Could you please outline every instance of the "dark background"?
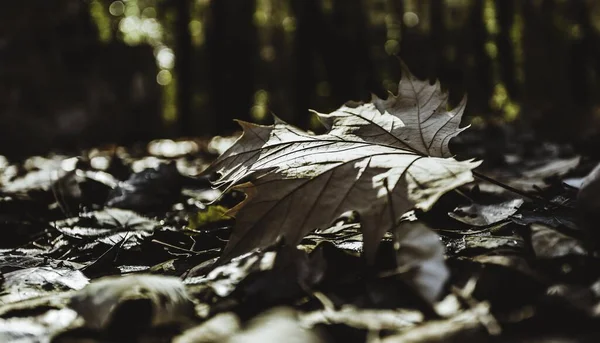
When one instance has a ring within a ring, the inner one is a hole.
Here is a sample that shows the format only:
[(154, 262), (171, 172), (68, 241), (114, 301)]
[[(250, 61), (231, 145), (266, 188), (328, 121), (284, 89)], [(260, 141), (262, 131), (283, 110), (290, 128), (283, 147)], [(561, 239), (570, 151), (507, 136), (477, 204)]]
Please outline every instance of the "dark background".
[(230, 133), (237, 129), (234, 118), (268, 123), (270, 111), (292, 123), (305, 128), (319, 128), (307, 110), (330, 111), (348, 100), (368, 100), (371, 92), (384, 96), (387, 90), (394, 91), (400, 76), (399, 55), (417, 76), (432, 79), (439, 78), (450, 91), (453, 102), (468, 94), (467, 120), (477, 127), (513, 123), (555, 140), (576, 141), (599, 133), (600, 119), (600, 1), (566, 0), (129, 0), (32, 0), (3, 2), (0, 6), (0, 154), (15, 158), (56, 149), (76, 149), (107, 143), (129, 144), (160, 137), (205, 136)]

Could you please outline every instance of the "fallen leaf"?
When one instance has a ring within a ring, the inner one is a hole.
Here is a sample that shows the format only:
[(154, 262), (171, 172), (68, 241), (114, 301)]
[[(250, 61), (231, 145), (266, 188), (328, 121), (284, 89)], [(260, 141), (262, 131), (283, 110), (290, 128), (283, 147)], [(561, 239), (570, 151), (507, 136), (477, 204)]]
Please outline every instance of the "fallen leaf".
[(53, 225), (57, 230), (66, 236), (78, 239), (91, 239), (112, 246), (122, 241), (127, 236), (128, 238), (121, 248), (128, 249), (138, 245), (146, 237), (150, 236), (159, 225), (159, 223), (151, 219), (139, 215), (132, 211), (114, 208), (105, 208), (104, 210), (84, 213), (76, 217), (54, 222)]
[(573, 156), (575, 157), (563, 158), (555, 158), (549, 161), (548, 160), (544, 161), (541, 165), (533, 168), (527, 168), (519, 172), (517, 176), (513, 175), (509, 177), (499, 177), (499, 180), (505, 182), (509, 185), (518, 189), (529, 191), (537, 187), (544, 187), (548, 184), (545, 182), (553, 177), (561, 177), (565, 175), (570, 171), (576, 168), (580, 164), (581, 156)]
[(593, 235), (597, 237), (597, 226), (600, 215), (600, 164), (598, 164), (584, 179), (579, 190), (577, 197), (577, 207), (584, 223), (583, 223)]
[(453, 241), (458, 242), (453, 248), (452, 254), (470, 255), (477, 254), (490, 253), (496, 250), (512, 251), (515, 252), (523, 251), (525, 247), (525, 242), (520, 236), (497, 236), (486, 234), (488, 235), (471, 235), (458, 238)]
[(508, 218), (517, 212), (518, 208), (525, 202), (521, 199), (514, 199), (512, 200), (497, 204), (486, 205), (474, 204), (457, 208), (453, 212), (447, 213), (450, 217), (463, 223), (473, 226), (486, 226), (491, 225)]
[(150, 212), (162, 209), (167, 208), (180, 196), (183, 183), (183, 178), (177, 169), (175, 162), (168, 164), (161, 164), (156, 168), (148, 168), (138, 173), (132, 174), (129, 179), (121, 183), (114, 189), (110, 193), (106, 202), (106, 206), (133, 210), (141, 212)]
[(63, 260), (57, 260), (46, 257), (38, 256), (33, 255), (43, 255), (43, 251), (37, 251), (27, 250), (19, 254), (19, 251), (11, 251), (7, 249), (0, 249), (0, 272), (6, 273), (15, 270), (37, 267), (41, 267), (45, 266), (53, 268), (69, 267), (74, 270), (81, 268), (85, 265), (74, 262)]
[(236, 217), (236, 226), (222, 256), (224, 261), (258, 247), (267, 247), (283, 235), (290, 244), (296, 244), (312, 229), (329, 226), (336, 217), (349, 210), (355, 210), (360, 214), (365, 254), (369, 261), (373, 260), (377, 245), (386, 231), (393, 228), (400, 216), (413, 207), (428, 211), (442, 194), (473, 180), (471, 170), (480, 164), (472, 161), (458, 161), (449, 157), (448, 141), (463, 130), (459, 126), (466, 101), (451, 111), (447, 111), (447, 94), (441, 91), (439, 82), (433, 85), (417, 79), (406, 70), (399, 86), (399, 94), (382, 100), (375, 97), (370, 104), (348, 104), (329, 114), (316, 114), (329, 131), (321, 135), (314, 135), (291, 126), (276, 117), (274, 126), (263, 126), (240, 122), (244, 132), (241, 138), (208, 169), (207, 173), (218, 172), (221, 176), (216, 185), (245, 192), (246, 199), (227, 213)]
[(294, 247), (277, 244), (266, 249), (256, 249), (246, 254), (235, 257), (228, 262), (215, 268), (206, 275), (188, 277), (184, 281), (190, 292), (198, 298), (209, 301), (224, 299), (234, 294), (238, 297), (257, 303), (261, 306), (297, 296), (303, 294), (321, 281), (326, 267), (322, 257), (319, 253), (309, 255), (305, 252)]
[(82, 272), (68, 268), (38, 267), (32, 267), (11, 272), (4, 274), (4, 279), (2, 285), (2, 291), (0, 294), (0, 303), (5, 304), (28, 299), (48, 294), (55, 291), (79, 290), (88, 284), (88, 279)]
[(535, 255), (539, 258), (550, 258), (563, 256), (571, 254), (582, 255), (586, 255), (587, 253), (581, 241), (557, 231), (543, 224), (533, 224), (529, 227), (531, 228), (531, 244)]
[(228, 209), (219, 205), (209, 205), (205, 210), (201, 210), (194, 216), (190, 216), (189, 223), (189, 227), (192, 229), (196, 229), (205, 225), (215, 223), (222, 221), (226, 221), (230, 219), (226, 214)]
[(394, 246), (396, 250), (397, 269), (407, 271), (400, 274), (400, 277), (417, 291), (423, 298), (432, 303), (439, 298), (443, 289), (444, 285), (450, 276), (450, 272), (445, 263), (444, 253), (445, 249), (439, 236), (431, 230), (421, 221), (412, 221), (404, 220), (393, 230), (394, 236)]

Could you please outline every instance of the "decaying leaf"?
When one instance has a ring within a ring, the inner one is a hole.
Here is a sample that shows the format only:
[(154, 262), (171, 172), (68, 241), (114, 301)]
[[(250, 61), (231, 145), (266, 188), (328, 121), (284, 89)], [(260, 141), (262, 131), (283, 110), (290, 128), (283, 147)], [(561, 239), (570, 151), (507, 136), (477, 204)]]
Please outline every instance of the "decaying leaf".
[(314, 135), (291, 126), (276, 117), (274, 126), (263, 126), (240, 122), (244, 132), (241, 138), (215, 162), (207, 172), (218, 172), (221, 176), (215, 185), (245, 191), (247, 198), (228, 213), (236, 218), (236, 227), (224, 252), (223, 260), (273, 243), (281, 235), (291, 244), (297, 243), (311, 230), (329, 225), (336, 217), (349, 210), (355, 210), (360, 214), (366, 257), (372, 260), (379, 241), (386, 231), (394, 227), (401, 215), (411, 208), (428, 210), (442, 194), (472, 180), (471, 170), (480, 163), (472, 161), (458, 161), (450, 157), (448, 141), (463, 130), (459, 126), (466, 101), (451, 111), (447, 111), (447, 94), (441, 91), (439, 81), (432, 85), (417, 79), (405, 70), (397, 95), (391, 95), (386, 101), (375, 97), (371, 103), (347, 104), (329, 114), (316, 113), (329, 132), (321, 135)]

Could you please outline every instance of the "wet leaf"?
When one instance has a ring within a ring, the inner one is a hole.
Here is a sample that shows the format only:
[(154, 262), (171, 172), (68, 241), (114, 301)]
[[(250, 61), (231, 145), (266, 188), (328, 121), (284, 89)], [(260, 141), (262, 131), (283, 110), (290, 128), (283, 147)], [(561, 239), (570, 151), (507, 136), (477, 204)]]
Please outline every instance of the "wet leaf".
[(321, 243), (327, 242), (338, 248), (348, 252), (355, 253), (357, 256), (361, 254), (363, 250), (363, 236), (360, 230), (360, 224), (346, 224), (340, 223), (339, 225), (335, 225), (323, 230), (316, 230), (306, 236), (301, 243), (302, 249), (309, 251), (313, 250)]
[(137, 245), (146, 237), (150, 236), (159, 225), (156, 221), (139, 215), (132, 211), (114, 208), (106, 208), (106, 210), (84, 213), (77, 217), (54, 222), (53, 225), (58, 231), (69, 237), (80, 239), (93, 239), (109, 245), (114, 245), (120, 242), (127, 236), (129, 237), (123, 246), (126, 249)]
[(515, 214), (524, 201), (521, 199), (515, 199), (497, 204), (486, 205), (474, 204), (457, 208), (452, 212), (448, 213), (449, 216), (459, 221), (468, 225), (481, 227), (491, 225), (503, 220), (508, 219), (511, 215)]
[(121, 183), (110, 193), (106, 202), (106, 206), (145, 212), (149, 212), (168, 208), (180, 196), (181, 192), (183, 179), (174, 162), (169, 164), (161, 164), (156, 168), (149, 168), (137, 173), (131, 175), (129, 179)]
[(0, 271), (5, 273), (13, 270), (45, 266), (53, 268), (68, 267), (72, 269), (78, 269), (84, 266), (78, 263), (62, 260), (57, 260), (40, 256), (32, 256), (35, 254), (42, 255), (43, 252), (26, 251), (27, 255), (18, 254), (18, 251), (4, 251), (0, 250)]

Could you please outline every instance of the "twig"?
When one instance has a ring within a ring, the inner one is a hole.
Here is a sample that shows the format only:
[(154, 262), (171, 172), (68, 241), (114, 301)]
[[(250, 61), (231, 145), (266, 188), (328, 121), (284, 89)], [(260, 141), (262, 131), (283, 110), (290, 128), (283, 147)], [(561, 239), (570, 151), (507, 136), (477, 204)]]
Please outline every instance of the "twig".
[(180, 247), (164, 242), (154, 239), (150, 242), (155, 243), (161, 245), (184, 252), (189, 253), (187, 254), (192, 254), (196, 255), (197, 253), (197, 252), (187, 249)]
[(555, 203), (549, 200), (542, 197), (538, 196), (531, 195), (524, 191), (518, 189), (489, 177), (476, 171), (472, 171), (474, 176), (480, 179), (498, 186), (523, 197), (531, 200), (535, 202), (541, 202), (547, 206), (553, 206), (565, 208), (569, 208), (564, 205), (559, 203)]

